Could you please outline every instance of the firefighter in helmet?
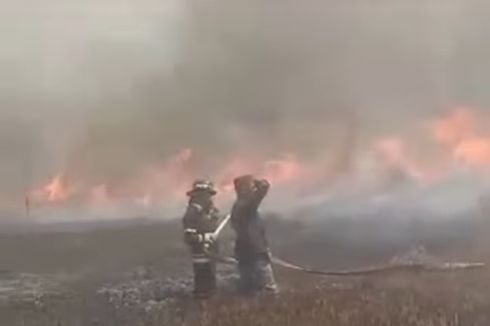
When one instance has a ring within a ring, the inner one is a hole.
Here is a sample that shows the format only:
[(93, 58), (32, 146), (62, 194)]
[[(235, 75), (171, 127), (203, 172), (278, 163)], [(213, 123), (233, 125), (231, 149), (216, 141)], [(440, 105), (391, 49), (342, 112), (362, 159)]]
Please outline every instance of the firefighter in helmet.
[(218, 245), (212, 234), (219, 224), (219, 210), (214, 206), (213, 198), (217, 193), (213, 185), (209, 180), (199, 179), (195, 181), (191, 190), (187, 192), (189, 199), (187, 208), (183, 218), (184, 236), (184, 240), (190, 249), (192, 255), (194, 278), (194, 296), (197, 298), (206, 298), (212, 296), (215, 291), (217, 286), (216, 273), (216, 264), (213, 258), (213, 254), (217, 254), (218, 249)]

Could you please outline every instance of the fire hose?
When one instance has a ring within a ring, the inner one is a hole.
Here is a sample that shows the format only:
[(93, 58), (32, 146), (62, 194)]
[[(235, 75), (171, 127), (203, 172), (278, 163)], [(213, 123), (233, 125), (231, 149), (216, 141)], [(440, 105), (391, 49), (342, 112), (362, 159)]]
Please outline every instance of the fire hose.
[(227, 224), (231, 218), (231, 214), (228, 214), (218, 226), (216, 229), (213, 234), (213, 238), (216, 239), (217, 239), (219, 235)]
[[(397, 272), (406, 271), (412, 271), (429, 272), (476, 269), (486, 267), (486, 263), (476, 262), (439, 262), (435, 263), (413, 262), (404, 263), (400, 262), (390, 263), (382, 265), (356, 269), (331, 271), (333, 270), (319, 270), (297, 265), (286, 261), (280, 258), (271, 255), (271, 262), (276, 265), (289, 269), (311, 274), (330, 276), (350, 276)], [(231, 257), (216, 255), (212, 255), (213, 259), (220, 263), (235, 265), (238, 263), (236, 259)], [(219, 225), (213, 234), (213, 238), (217, 239), (224, 228), (231, 218), (231, 214), (228, 214)]]

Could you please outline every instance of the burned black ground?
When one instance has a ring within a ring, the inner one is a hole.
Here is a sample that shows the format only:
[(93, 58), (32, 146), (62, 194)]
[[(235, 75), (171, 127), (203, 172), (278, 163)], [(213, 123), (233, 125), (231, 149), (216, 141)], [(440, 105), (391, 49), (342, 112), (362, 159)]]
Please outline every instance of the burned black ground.
[[(180, 223), (139, 220), (132, 222), (71, 226), (61, 225), (30, 229), (11, 228), (0, 236), (0, 325), (80, 326), (90, 325), (117, 326), (182, 325), (385, 325), (442, 325), (487, 326), (490, 321), (490, 275), (486, 269), (464, 272), (438, 273), (400, 273), (376, 276), (339, 278), (305, 275), (279, 268), (275, 269), (283, 292), (276, 298), (242, 298), (234, 293), (234, 269), (222, 267), (221, 293), (211, 301), (199, 302), (189, 298), (191, 278), (189, 261), (181, 240)], [(327, 222), (286, 221), (270, 217), (269, 228), (274, 252), (285, 258), (311, 266), (333, 269), (379, 263), (417, 244), (422, 244), (439, 257), (446, 259), (487, 261), (489, 255), (486, 237), (486, 222), (480, 218), (426, 223), (353, 220), (331, 219)], [(230, 234), (225, 234), (223, 246), (226, 253), (231, 251)]]

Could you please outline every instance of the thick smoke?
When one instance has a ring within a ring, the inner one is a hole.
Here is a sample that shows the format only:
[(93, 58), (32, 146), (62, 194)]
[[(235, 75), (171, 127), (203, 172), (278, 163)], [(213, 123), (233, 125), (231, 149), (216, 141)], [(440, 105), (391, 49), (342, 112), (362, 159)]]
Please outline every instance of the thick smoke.
[(3, 42), (0, 66), (2, 70), (0, 120), (1, 145), (0, 170), (0, 203), (8, 209), (22, 205), (25, 192), (44, 183), (61, 170), (68, 179), (78, 179), (91, 184), (118, 185), (137, 176), (146, 166), (163, 161), (183, 148), (193, 148), (196, 159), (195, 174), (212, 175), (222, 162), (237, 154), (270, 157), (291, 151), (309, 161), (328, 153), (337, 158), (338, 169), (349, 169), (356, 151), (378, 136), (412, 133), (412, 126), (454, 106), (465, 105), (483, 111), (490, 106), (490, 96), (486, 90), (489, 61), (486, 31), (490, 28), (486, 15), (488, 4), (477, 0), (386, 1), (275, 1), (175, 0), (73, 1), (49, 0), (42, 3), (26, 0), (2, 5), (0, 28)]

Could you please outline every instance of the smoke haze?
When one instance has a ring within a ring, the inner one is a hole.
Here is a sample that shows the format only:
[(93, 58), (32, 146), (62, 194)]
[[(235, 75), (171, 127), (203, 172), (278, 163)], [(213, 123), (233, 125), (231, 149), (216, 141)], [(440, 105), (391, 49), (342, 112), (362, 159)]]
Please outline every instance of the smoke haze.
[(186, 147), (193, 150), (192, 171), (197, 175), (214, 175), (223, 163), (239, 155), (268, 159), (291, 152), (309, 162), (330, 154), (343, 167), (347, 166), (360, 148), (385, 135), (419, 135), (418, 125), (462, 105), (487, 118), (490, 96), (486, 88), (490, 71), (488, 3), (477, 0), (382, 1), (304, 1), (146, 0), (100, 1), (48, 0), (41, 3), (31, 0), (12, 2), (1, 0), (0, 33), (3, 44), (0, 50), (0, 102), (0, 204), (6, 208), (22, 207), (25, 193), (47, 182), (61, 171), (68, 180), (112, 187), (130, 182), (150, 166), (164, 162)]

